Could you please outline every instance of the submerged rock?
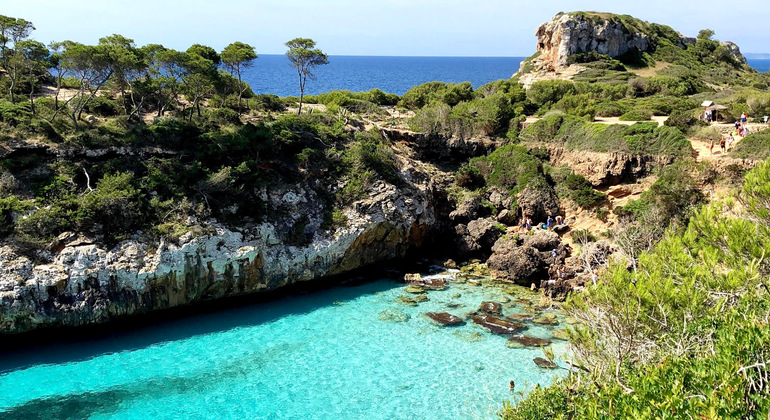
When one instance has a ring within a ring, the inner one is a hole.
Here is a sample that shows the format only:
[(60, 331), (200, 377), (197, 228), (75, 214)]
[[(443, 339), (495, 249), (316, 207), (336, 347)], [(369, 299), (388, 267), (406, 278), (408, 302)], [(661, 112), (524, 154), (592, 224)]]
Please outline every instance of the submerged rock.
[(496, 334), (514, 334), (527, 328), (525, 325), (518, 323), (506, 320), (490, 315), (475, 315), (470, 318), (474, 321), (473, 322)]
[(486, 301), (482, 302), (477, 311), (481, 313), (487, 313), (493, 315), (500, 315), (502, 310), (501, 305), (496, 302)]
[(538, 358), (533, 359), (534, 362), (538, 367), (548, 369), (555, 369), (559, 366), (555, 363), (546, 359), (538, 357)]
[(410, 319), (410, 315), (406, 313), (399, 309), (393, 308), (389, 308), (379, 313), (378, 319), (382, 321), (388, 322), (392, 322), (397, 323), (406, 322)]
[(568, 341), (569, 340), (569, 336), (566, 330), (564, 329), (555, 329), (551, 331), (552, 338), (555, 339), (564, 341)]
[(517, 313), (506, 316), (506, 319), (517, 322), (529, 322), (533, 320), (534, 319), (534, 315), (525, 313)]
[(547, 346), (551, 344), (550, 340), (529, 336), (522, 335), (520, 336), (513, 336), (508, 339), (507, 347), (511, 348), (538, 347)]
[(418, 286), (409, 286), (405, 288), (405, 290), (407, 293), (416, 294), (421, 294), (425, 292), (425, 289), (422, 288)]
[(409, 296), (403, 295), (401, 295), (394, 300), (394, 302), (402, 304), (408, 306), (416, 306), (419, 304), (416, 300)]
[(445, 312), (439, 313), (433, 312), (429, 312), (424, 314), (433, 321), (440, 325), (445, 326), (452, 326), (461, 325), (465, 323), (462, 319), (454, 315)]
[(547, 313), (540, 316), (534, 319), (532, 322), (537, 324), (546, 325), (554, 325), (558, 324), (558, 320), (555, 314), (551, 313)]
[(419, 294), (421, 295), (416, 295), (414, 298), (415, 301), (420, 302), (424, 302), (429, 301), (429, 297), (423, 294)]
[(464, 341), (469, 342), (477, 342), (485, 340), (487, 337), (483, 334), (477, 331), (459, 330), (461, 331), (456, 331), (452, 334)]

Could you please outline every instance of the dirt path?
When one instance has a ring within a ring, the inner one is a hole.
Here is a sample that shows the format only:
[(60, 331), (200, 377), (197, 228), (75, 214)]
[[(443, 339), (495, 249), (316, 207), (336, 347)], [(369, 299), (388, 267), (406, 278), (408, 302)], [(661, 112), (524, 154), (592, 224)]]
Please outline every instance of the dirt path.
[[(596, 123), (604, 124), (609, 125), (617, 124), (626, 125), (632, 125), (639, 121), (622, 121), (617, 117), (596, 117), (594, 121)], [(658, 126), (662, 126), (669, 116), (653, 116), (651, 121), (658, 123)], [(527, 126), (539, 121), (542, 117), (530, 116), (525, 119), (524, 125)], [(649, 121), (640, 121), (642, 122), (651, 122)]]

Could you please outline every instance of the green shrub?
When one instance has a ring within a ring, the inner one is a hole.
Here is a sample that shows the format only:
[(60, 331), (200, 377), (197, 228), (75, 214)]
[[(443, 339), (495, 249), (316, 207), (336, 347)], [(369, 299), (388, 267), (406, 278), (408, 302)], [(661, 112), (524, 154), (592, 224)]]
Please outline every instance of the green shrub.
[(286, 110), (286, 105), (284, 101), (276, 95), (270, 94), (259, 94), (248, 100), (249, 108), (260, 111), (282, 112)]
[(465, 164), (455, 174), (455, 184), (463, 188), (474, 189), (482, 187), (484, 183), (484, 177), (476, 166), (469, 164)]
[(470, 101), (473, 97), (473, 88), (469, 82), (464, 82), (459, 84), (439, 82), (429, 82), (411, 88), (404, 94), (398, 104), (402, 107), (416, 110), (435, 103), (443, 103), (451, 107), (463, 101)]
[(751, 133), (738, 143), (729, 153), (731, 157), (745, 159), (758, 160), (767, 159), (770, 155), (770, 130)]
[(619, 117), (629, 111), (629, 108), (625, 105), (616, 101), (612, 101), (608, 102), (601, 102), (596, 105), (596, 116), (605, 117)]

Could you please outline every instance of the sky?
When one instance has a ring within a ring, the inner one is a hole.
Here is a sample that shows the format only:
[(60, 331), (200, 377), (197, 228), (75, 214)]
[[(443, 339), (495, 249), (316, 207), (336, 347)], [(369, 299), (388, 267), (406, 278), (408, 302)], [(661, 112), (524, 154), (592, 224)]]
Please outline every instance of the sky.
[(766, 0), (707, 1), (679, 0), (608, 1), (526, 0), (235, 0), (133, 0), (127, 1), (105, 0), (0, 0), (0, 14), (29, 20), (38, 28), (31, 37), (45, 43), (67, 39), (88, 44), (96, 43), (100, 37), (115, 33), (134, 39), (137, 45), (156, 43), (182, 50), (195, 43), (205, 44), (220, 50), (229, 43), (239, 41), (253, 45), (260, 54), (281, 54), (285, 52), (284, 42), (297, 37), (313, 38), (320, 49), (330, 55), (430, 56), (528, 56), (534, 53), (536, 40), (534, 33), (538, 25), (549, 20), (560, 11), (587, 10), (627, 14), (649, 21), (668, 25), (685, 35), (695, 36), (700, 29), (709, 28), (716, 31), (716, 39), (736, 42), (744, 53), (770, 53), (770, 32), (764, 24), (770, 20), (770, 8)]

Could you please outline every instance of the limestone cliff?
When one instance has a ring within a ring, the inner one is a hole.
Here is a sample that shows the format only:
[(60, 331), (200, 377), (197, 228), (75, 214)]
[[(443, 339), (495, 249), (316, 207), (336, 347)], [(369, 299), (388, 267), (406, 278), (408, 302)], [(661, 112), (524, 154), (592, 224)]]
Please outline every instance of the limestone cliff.
[[(179, 306), (205, 300), (271, 290), (286, 285), (339, 274), (374, 263), (405, 256), (408, 250), (421, 244), (435, 222), (432, 182), (425, 173), (406, 163), (401, 171), (403, 185), (398, 187), (382, 182), (373, 185), (369, 198), (356, 203), (345, 211), (348, 223), (332, 232), (317, 228), (322, 222), (321, 207), (315, 194), (299, 185), (263, 190), (263, 199), (271, 204), (277, 215), (266, 222), (239, 230), (228, 229), (212, 220), (202, 224), (211, 232), (195, 237), (188, 233), (176, 242), (151, 243), (138, 239), (125, 241), (110, 249), (81, 237), (64, 235), (60, 249), (52, 252), (48, 261), (36, 262), (8, 246), (0, 247), (0, 333), (19, 333), (43, 327), (72, 326), (101, 323), (120, 317)], [(296, 225), (299, 215), (305, 215), (305, 232), (315, 232), (303, 244), (286, 240), (286, 225)]]
[[(591, 12), (559, 13), (550, 21), (540, 25), (534, 34), (538, 37), (536, 54), (522, 62), (518, 73), (519, 81), (527, 87), (538, 80), (563, 79), (570, 79), (587, 68), (580, 63), (579, 54), (589, 53), (621, 59), (625, 56), (653, 52), (664, 40), (683, 51), (697, 42), (695, 38), (683, 36), (667, 26), (645, 22), (630, 16)], [(731, 42), (722, 42), (736, 64), (745, 64), (746, 60), (737, 45)], [(588, 62), (592, 61), (592, 57), (583, 57)]]

